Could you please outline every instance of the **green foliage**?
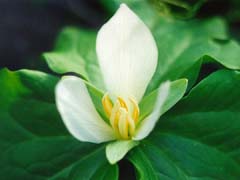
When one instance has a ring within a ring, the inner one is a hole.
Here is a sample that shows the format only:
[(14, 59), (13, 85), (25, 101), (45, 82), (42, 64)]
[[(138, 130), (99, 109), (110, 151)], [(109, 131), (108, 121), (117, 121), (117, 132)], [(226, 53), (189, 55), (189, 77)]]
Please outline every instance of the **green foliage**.
[(166, 114), (161, 121), (160, 131), (173, 132), (176, 134), (180, 134), (185, 137), (191, 138), (214, 147), (226, 153), (239, 163), (240, 163), (239, 153), (240, 153), (239, 149), (240, 121), (240, 101), (239, 103), (240, 95), (240, 73), (237, 71), (233, 71), (221, 70), (211, 75), (202, 81), (194, 88), (190, 91), (189, 95), (184, 98), (172, 109)]
[(163, 15), (166, 16), (173, 16), (179, 18), (189, 18), (195, 15), (197, 11), (206, 0), (198, 0), (194, 1), (190, 0), (101, 0), (101, 1), (107, 8), (111, 10), (115, 8), (118, 8), (118, 5), (121, 3), (134, 4), (134, 5), (140, 3), (147, 3), (151, 5), (158, 13)]
[(221, 70), (211, 75), (202, 81), (194, 88), (190, 91), (189, 95), (184, 98), (173, 108), (169, 111), (161, 118), (159, 123), (152, 135), (139, 146), (130, 153), (128, 158), (136, 167), (138, 171), (140, 179), (166, 179), (190, 179), (194, 178), (201, 179), (216, 179), (223, 180), (228, 179), (235, 180), (240, 177), (239, 141), (240, 129), (240, 117), (239, 113), (240, 105), (239, 101), (240, 97), (239, 89), (240, 87), (240, 72)]
[(174, 179), (181, 180), (195, 179), (200, 180), (216, 180), (214, 179), (223, 180), (227, 179), (236, 180), (240, 175), (240, 165), (238, 164), (232, 159), (227, 155), (219, 151), (212, 147), (205, 145), (194, 140), (172, 134), (158, 132), (146, 141), (140, 146), (134, 149), (131, 152), (128, 158), (136, 167), (138, 172), (138, 179), (144, 179), (159, 180), (157, 179), (166, 180)]
[(197, 11), (206, 0), (199, 0), (195, 1), (187, 0), (149, 0), (152, 4), (158, 11), (164, 15), (173, 16), (180, 18), (189, 18), (193, 16), (194, 16)]
[(100, 89), (104, 89), (101, 72), (100, 72), (96, 55), (95, 47), (96, 35), (95, 31), (73, 28), (75, 27), (67, 27), (60, 33), (55, 48), (53, 52), (44, 53), (43, 55), (45, 58), (50, 68), (56, 73), (63, 74), (68, 72), (72, 72), (77, 73)]

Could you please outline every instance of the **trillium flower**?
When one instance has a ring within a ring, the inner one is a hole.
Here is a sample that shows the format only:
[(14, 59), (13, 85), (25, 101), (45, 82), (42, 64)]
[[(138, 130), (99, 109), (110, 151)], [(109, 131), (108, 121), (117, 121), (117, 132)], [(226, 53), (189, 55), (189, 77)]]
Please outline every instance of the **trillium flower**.
[(168, 95), (170, 83), (166, 82), (160, 85), (156, 99), (153, 103), (155, 104), (152, 112), (146, 117), (141, 119), (141, 113), (139, 109), (139, 104), (142, 99), (150, 81), (156, 69), (158, 61), (158, 50), (154, 39), (150, 31), (144, 23), (123, 3), (115, 14), (99, 31), (96, 42), (96, 48), (99, 64), (104, 80), (106, 91), (102, 99), (102, 106), (105, 111), (108, 121), (103, 120), (96, 109), (86, 86), (86, 82), (78, 77), (70, 76), (64, 77), (58, 84), (56, 88), (56, 99), (57, 107), (66, 126), (70, 133), (76, 138), (81, 141), (96, 143), (100, 143), (110, 141), (116, 141), (109, 144), (106, 149), (107, 157), (110, 163), (114, 163), (121, 159), (129, 150), (138, 144), (138, 141), (144, 139), (153, 129), (161, 114), (161, 109)]

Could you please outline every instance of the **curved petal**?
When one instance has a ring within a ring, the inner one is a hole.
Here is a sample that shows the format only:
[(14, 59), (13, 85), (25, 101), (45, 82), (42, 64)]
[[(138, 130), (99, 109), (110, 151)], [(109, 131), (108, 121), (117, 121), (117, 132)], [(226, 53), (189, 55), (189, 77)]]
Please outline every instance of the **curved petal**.
[(102, 120), (100, 116), (96, 110), (86, 87), (83, 81), (79, 78), (71, 76), (73, 77), (66, 77), (61, 80), (58, 84), (56, 88), (56, 99), (57, 107), (60, 113), (64, 123), (69, 131), (73, 136), (81, 141), (85, 141), (89, 142), (98, 143), (115, 139), (114, 133), (111, 127)]
[(169, 83), (168, 81), (164, 83), (159, 87), (158, 94), (154, 108), (151, 114), (142, 121), (139, 126), (134, 137), (132, 138), (135, 140), (140, 140), (148, 136), (155, 126), (162, 113), (162, 108), (168, 96), (170, 87), (170, 81)]
[(113, 17), (102, 27), (98, 33), (96, 46), (99, 63), (101, 68), (106, 86), (109, 92), (119, 96), (125, 97), (134, 96), (139, 103), (146, 89), (148, 84), (152, 77), (155, 71), (157, 64), (158, 53), (156, 44), (153, 37), (151, 33), (145, 24), (124, 4), (122, 4), (119, 9)]

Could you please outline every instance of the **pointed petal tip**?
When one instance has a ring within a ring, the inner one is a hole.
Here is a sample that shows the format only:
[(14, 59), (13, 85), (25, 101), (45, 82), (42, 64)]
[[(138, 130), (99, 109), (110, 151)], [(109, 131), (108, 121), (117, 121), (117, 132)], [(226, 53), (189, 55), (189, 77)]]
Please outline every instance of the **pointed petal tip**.
[(127, 4), (123, 3), (121, 4), (120, 5), (118, 11), (125, 11), (132, 12), (132, 11), (128, 6)]
[(128, 7), (125, 3), (121, 3), (120, 6), (120, 8), (128, 8)]
[(136, 17), (138, 18), (134, 12), (124, 3), (120, 4), (120, 5), (114, 16), (120, 18), (120, 19), (125, 18), (127, 18), (128, 20), (129, 16), (133, 18), (137, 18)]

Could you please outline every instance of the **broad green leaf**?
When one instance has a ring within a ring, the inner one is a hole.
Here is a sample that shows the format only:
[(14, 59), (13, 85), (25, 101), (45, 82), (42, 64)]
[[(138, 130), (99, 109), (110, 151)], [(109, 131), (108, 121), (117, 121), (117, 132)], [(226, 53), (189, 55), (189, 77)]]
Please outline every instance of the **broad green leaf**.
[[(106, 180), (113, 179), (111, 180), (116, 180), (120, 179), (118, 177), (119, 172), (118, 167), (119, 166), (115, 165), (110, 166), (109, 164), (105, 164), (99, 168), (98, 169), (95, 173), (91, 178), (93, 180)], [(81, 179), (81, 176), (80, 177)]]
[(126, 140), (120, 140), (122, 141), (117, 141), (109, 143), (106, 147), (106, 156), (108, 160), (111, 164), (115, 164), (116, 163), (124, 157), (128, 152), (129, 151), (133, 148), (139, 144), (139, 142), (138, 141)]
[(232, 71), (222, 70), (214, 73), (202, 81), (194, 88), (190, 91), (189, 95), (182, 100), (163, 116), (157, 128), (159, 132), (166, 132), (176, 134), (182, 136), (191, 138), (214, 147), (226, 153), (239, 163), (240, 163), (240, 150), (239, 146), (240, 142), (240, 100), (240, 73), (237, 71)]
[(51, 136), (64, 135), (68, 134), (66, 131), (55, 106), (54, 89), (56, 83), (58, 79), (55, 77), (43, 73), (26, 70), (16, 72), (12, 72), (6, 69), (0, 70), (0, 84), (1, 88), (0, 99), (0, 121), (1, 119), (0, 128), (0, 152), (2, 152), (12, 144), (31, 139), (37, 136)]
[(145, 141), (139, 146), (134, 149), (129, 154), (128, 159), (136, 166), (138, 174), (138, 179), (165, 180), (170, 180), (174, 179), (181, 180), (217, 180), (215, 179), (222, 180), (228, 179), (235, 180), (240, 177), (240, 166), (235, 162), (227, 155), (219, 151), (214, 148), (184, 137), (177, 136), (172, 134), (156, 132), (155, 134)]
[[(87, 180), (91, 179), (94, 180), (109, 180), (107, 179), (117, 180), (118, 178), (118, 169), (117, 165), (110, 165), (107, 161), (105, 157), (105, 154), (104, 147), (101, 147), (84, 157), (78, 162), (75, 164), (66, 180), (70, 179), (72, 180), (76, 180), (80, 179)], [(59, 179), (59, 177), (55, 177), (54, 179)]]
[(45, 179), (50, 178), (54, 179), (55, 176), (61, 177), (63, 178), (68, 176), (70, 172), (78, 161), (86, 155), (93, 151), (94, 145), (84, 143), (80, 143), (70, 137), (49, 137), (47, 138), (37, 138), (29, 140), (24, 141), (14, 144), (2, 153), (1, 152), (0, 173), (1, 177), (7, 180), (24, 179), (33, 179), (31, 180), (40, 179)]
[[(116, 165), (112, 166), (109, 165), (105, 157), (104, 147), (97, 148), (96, 145), (88, 143), (80, 143), (70, 137), (53, 137), (51, 138), (40, 138), (22, 142), (15, 145), (10, 148), (1, 155), (0, 172), (1, 177), (7, 180), (24, 179), (37, 179), (42, 180), (47, 179), (51, 180), (66, 179), (66, 180), (73, 179), (96, 179), (98, 178), (102, 180), (109, 178), (112, 179), (117, 179), (118, 175), (118, 169)], [(109, 175), (106, 178), (106, 173)]]
[[(85, 176), (93, 179), (98, 177), (101, 179), (107, 179), (106, 173), (112, 179), (118, 179), (118, 169), (117, 165), (111, 167), (108, 163), (105, 154), (105, 147), (93, 144), (80, 142), (76, 140), (67, 132), (57, 111), (55, 104), (54, 91), (58, 78), (41, 72), (27, 70), (23, 70), (12, 72), (6, 69), (0, 70), (0, 84), (1, 88), (0, 99), (0, 161), (0, 175), (6, 180), (26, 179), (26, 180), (65, 179), (78, 179)], [(94, 159), (98, 159), (98, 163), (93, 163)], [(80, 170), (84, 165), (84, 170)], [(88, 166), (86, 162), (90, 163)]]
[[(240, 55), (240, 46), (237, 42), (232, 40), (226, 41), (219, 41), (219, 43), (216, 39), (215, 49), (214, 52), (210, 53), (208, 53), (209, 55), (210, 56), (216, 60), (223, 65), (230, 69), (240, 70), (240, 63), (239, 59)], [(218, 43), (222, 45), (220, 46), (218, 46)]]
[[(144, 152), (142, 152), (141, 148), (135, 148), (135, 150), (129, 153), (128, 159), (130, 160), (135, 167), (137, 172), (137, 179), (145, 180), (146, 179), (153, 180), (157, 180), (158, 179), (156, 170), (154, 168), (150, 160)], [(161, 155), (160, 158), (162, 157)]]
[[(0, 78), (1, 90), (2, 92), (0, 96), (1, 101), (0, 110), (1, 116), (3, 116), (2, 120), (2, 124), (3, 130), (0, 132), (3, 133), (7, 130), (4, 125), (8, 126), (7, 121), (9, 121), (16, 126), (22, 127), (32, 135), (30, 136), (44, 136), (63, 135), (67, 134), (67, 133), (55, 106), (54, 89), (57, 82), (58, 78), (47, 74), (35, 71), (26, 70), (22, 70), (15, 73), (5, 69), (1, 71)], [(8, 118), (13, 120), (8, 120)]]
[(48, 52), (43, 54), (49, 66), (54, 72), (62, 74), (72, 72), (77, 73), (100, 89), (104, 89), (103, 81), (102, 80), (102, 76), (98, 64), (95, 47), (96, 36), (96, 32), (88, 29), (82, 29), (71, 27), (66, 27), (60, 34), (56, 43), (55, 49), (51, 52)]
[(224, 33), (217, 34), (213, 29), (214, 26), (223, 31), (224, 27), (223, 22), (219, 19), (210, 19), (206, 21), (195, 20), (188, 22), (172, 21), (160, 20), (158, 24), (154, 28), (153, 32), (158, 45), (159, 51), (159, 62), (157, 70), (153, 79), (148, 88), (148, 92), (150, 92), (158, 86), (158, 84), (166, 80), (175, 80), (181, 78), (185, 78), (189, 79), (190, 85), (193, 85), (203, 60), (202, 58), (206, 55), (210, 56), (218, 63), (220, 63), (224, 66), (231, 69), (240, 69), (240, 61), (237, 59), (240, 55), (240, 46), (236, 42), (232, 41), (218, 41), (213, 38), (224, 38)]
[(151, 135), (137, 147), (130, 152), (128, 158), (133, 163), (137, 170), (139, 179), (164, 179), (168, 180), (173, 179), (185, 180), (186, 179), (213, 180), (217, 179), (221, 180), (228, 179), (235, 180), (240, 177), (240, 161), (239, 156), (240, 152), (239, 148), (240, 106), (238, 99), (240, 99), (240, 75), (239, 71), (222, 70), (214, 73), (202, 81), (190, 91), (189, 95), (182, 100), (168, 112), (162, 116), (157, 126)]
[[(179, 101), (183, 96), (187, 88), (187, 80), (185, 79), (181, 79), (172, 82), (171, 81), (169, 94), (162, 108), (162, 114), (163, 114), (167, 111)], [(140, 109), (140, 117), (141, 121), (143, 119), (151, 113), (154, 107), (156, 98), (158, 93), (158, 89), (156, 90), (155, 90), (151, 93), (143, 98), (139, 105)]]
[(197, 11), (206, 0), (199, 0), (195, 1), (187, 0), (167, 0), (169, 1), (161, 0), (150, 0), (155, 8), (159, 11), (158, 12), (163, 14), (164, 15), (175, 16), (179, 18), (189, 18), (193, 16), (194, 16)]

